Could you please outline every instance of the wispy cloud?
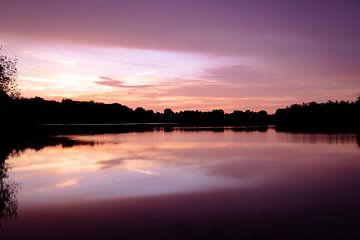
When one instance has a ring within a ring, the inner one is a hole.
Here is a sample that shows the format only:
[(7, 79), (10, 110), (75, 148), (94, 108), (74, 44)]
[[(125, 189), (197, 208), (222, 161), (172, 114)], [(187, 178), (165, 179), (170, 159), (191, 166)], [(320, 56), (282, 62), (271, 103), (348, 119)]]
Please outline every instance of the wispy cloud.
[(111, 78), (111, 77), (104, 76), (100, 76), (98, 77), (102, 80), (96, 81), (95, 82), (95, 83), (100, 85), (117, 88), (145, 88), (157, 86), (158, 85), (125, 85), (124, 82), (116, 79)]
[(76, 179), (71, 179), (64, 181), (57, 184), (54, 186), (60, 188), (73, 186), (78, 184), (78, 180)]
[(154, 74), (160, 72), (157, 70), (152, 70), (150, 71), (146, 71), (138, 73), (133, 74), (127, 77), (133, 77), (144, 76)]
[(73, 67), (77, 66), (77, 64), (76, 62), (69, 59), (63, 58), (50, 53), (42, 53), (30, 51), (24, 51), (21, 53), (25, 54), (30, 55), (33, 57), (43, 60), (55, 62), (66, 66)]

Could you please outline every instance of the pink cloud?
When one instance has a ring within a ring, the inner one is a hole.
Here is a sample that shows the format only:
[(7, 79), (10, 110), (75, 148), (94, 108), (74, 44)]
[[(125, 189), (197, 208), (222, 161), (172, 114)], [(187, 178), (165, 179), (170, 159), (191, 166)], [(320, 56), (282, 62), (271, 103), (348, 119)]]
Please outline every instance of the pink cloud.
[(96, 81), (95, 82), (95, 83), (100, 85), (117, 88), (143, 88), (154, 87), (157, 85), (124, 85), (124, 83), (122, 81), (105, 76), (102, 76), (98, 77), (102, 80)]

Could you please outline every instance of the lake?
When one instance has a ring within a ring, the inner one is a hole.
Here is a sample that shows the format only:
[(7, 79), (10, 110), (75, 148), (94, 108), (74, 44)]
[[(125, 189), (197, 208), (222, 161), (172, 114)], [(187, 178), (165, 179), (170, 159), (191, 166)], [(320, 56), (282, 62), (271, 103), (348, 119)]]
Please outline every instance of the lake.
[(165, 129), (160, 128), (150, 131), (109, 134), (60, 136), (62, 140), (32, 144), (8, 155), (3, 172), (2, 191), (10, 195), (2, 204), (0, 239), (196, 239), (360, 239), (359, 223), (360, 209), (360, 159), (359, 136), (354, 134), (313, 134), (277, 132), (273, 129), (262, 131), (247, 131), (243, 129), (221, 128), (217, 129), (177, 128)]

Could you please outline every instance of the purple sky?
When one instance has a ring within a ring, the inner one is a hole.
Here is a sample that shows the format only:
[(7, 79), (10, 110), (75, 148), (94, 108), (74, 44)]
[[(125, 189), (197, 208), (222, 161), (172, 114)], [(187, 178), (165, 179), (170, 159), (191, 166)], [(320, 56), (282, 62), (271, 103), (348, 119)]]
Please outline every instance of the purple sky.
[(255, 110), (262, 109), (272, 111), (276, 108), (303, 101), (354, 100), (360, 92), (360, 0), (221, 0), (216, 1), (208, 0), (127, 0), (50, 1), (46, 0), (1, 0), (0, 41), (4, 46), (4, 51), (11, 56), (16, 55), (19, 59), (19, 81), (23, 96), (37, 95), (47, 98), (71, 97), (77, 99), (92, 99), (100, 101), (124, 103), (132, 107), (143, 106), (160, 111), (167, 106), (177, 110), (222, 108), (227, 111), (250, 108)]

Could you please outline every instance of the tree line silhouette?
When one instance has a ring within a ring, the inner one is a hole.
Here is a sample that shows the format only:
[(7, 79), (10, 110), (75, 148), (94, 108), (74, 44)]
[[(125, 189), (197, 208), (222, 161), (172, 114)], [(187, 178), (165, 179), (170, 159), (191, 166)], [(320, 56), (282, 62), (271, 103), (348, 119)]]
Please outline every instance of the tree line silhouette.
[(77, 101), (66, 99), (59, 101), (55, 101), (45, 100), (39, 97), (31, 98), (12, 98), (3, 93), (0, 97), (0, 112), (1, 118), (0, 122), (4, 125), (68, 124), (96, 124), (139, 123), (173, 123), (187, 125), (218, 125), (241, 126), (258, 126), (275, 125), (279, 130), (300, 129), (317, 130), (315, 129), (342, 130), (359, 130), (360, 116), (360, 97), (355, 101), (351, 102), (347, 101), (318, 103), (314, 102), (299, 104), (295, 104), (285, 108), (276, 110), (275, 114), (269, 114), (264, 110), (255, 112), (249, 110), (243, 111), (237, 110), (230, 113), (226, 113), (220, 109), (209, 111), (204, 111), (192, 110), (175, 112), (170, 109), (166, 109), (162, 112), (156, 112), (139, 107), (134, 110), (126, 106), (116, 103), (111, 104), (99, 103), (91, 101)]
[(325, 103), (318, 103), (314, 102), (292, 105), (283, 109), (278, 109), (275, 114), (275, 122), (278, 130), (307, 131), (318, 131), (322, 130), (333, 131), (360, 131), (360, 95), (356, 101), (351, 102), (347, 101), (329, 101)]
[(9, 124), (67, 124), (71, 123), (74, 124), (127, 123), (174, 123), (191, 124), (236, 125), (266, 125), (271, 122), (271, 116), (265, 111), (254, 112), (249, 110), (245, 111), (235, 111), (231, 113), (226, 113), (222, 110), (215, 110), (203, 112), (198, 110), (192, 111), (185, 111), (175, 112), (170, 109), (166, 109), (162, 112), (156, 112), (139, 107), (134, 110), (126, 106), (117, 103), (109, 104), (99, 103), (91, 101), (87, 102), (83, 101), (74, 101), (69, 99), (65, 99), (59, 102), (46, 100), (38, 97), (32, 98), (18, 98), (14, 99), (3, 96), (0, 102), (1, 122)]

